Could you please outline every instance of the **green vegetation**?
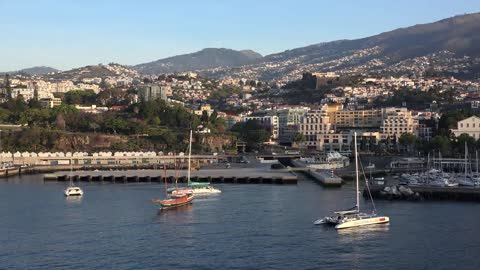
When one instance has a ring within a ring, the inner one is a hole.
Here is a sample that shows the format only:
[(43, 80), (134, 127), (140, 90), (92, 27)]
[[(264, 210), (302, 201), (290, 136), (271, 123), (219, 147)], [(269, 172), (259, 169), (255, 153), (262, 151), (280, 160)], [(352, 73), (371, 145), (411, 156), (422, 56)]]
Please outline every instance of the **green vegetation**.
[[(2, 150), (19, 151), (34, 151), (55, 150), (57, 140), (65, 139), (71, 135), (81, 135), (96, 134), (100, 135), (124, 137), (127, 143), (113, 143), (112, 150), (151, 150), (155, 149), (162, 150), (172, 150), (185, 151), (188, 132), (191, 129), (195, 130), (200, 124), (208, 128), (215, 134), (222, 134), (225, 130), (225, 123), (223, 119), (217, 117), (216, 111), (210, 116), (199, 117), (178, 104), (168, 104), (164, 101), (160, 100), (139, 103), (131, 105), (123, 111), (110, 111), (99, 114), (86, 113), (79, 110), (70, 104), (63, 104), (52, 109), (42, 108), (25, 103), (21, 96), (0, 106), (0, 123), (7, 124), (19, 124), (24, 127), (20, 130), (2, 131)], [(68, 103), (76, 103), (87, 104), (92, 103), (94, 97), (99, 97), (90, 91), (71, 91), (64, 96)]]
[(254, 120), (247, 120), (249, 121), (237, 123), (231, 128), (232, 132), (236, 133), (238, 137), (245, 142), (246, 142), (248, 147), (254, 148), (258, 148), (261, 143), (268, 141), (271, 136), (271, 132), (261, 125), (258, 121)]
[(414, 89), (402, 88), (398, 90), (394, 90), (393, 96), (385, 97), (381, 97), (376, 100), (374, 104), (379, 107), (385, 107), (398, 106), (405, 102), (408, 108), (412, 108), (419, 109), (427, 108), (434, 101), (439, 102), (454, 103), (455, 91), (454, 89), (443, 90), (438, 88), (433, 88), (427, 91), (421, 91)]

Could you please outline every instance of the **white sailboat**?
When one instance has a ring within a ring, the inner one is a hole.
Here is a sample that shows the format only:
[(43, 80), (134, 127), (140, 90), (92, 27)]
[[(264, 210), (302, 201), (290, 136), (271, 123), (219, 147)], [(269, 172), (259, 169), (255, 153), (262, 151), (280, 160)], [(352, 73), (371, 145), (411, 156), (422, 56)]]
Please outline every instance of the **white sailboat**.
[(73, 196), (83, 196), (84, 192), (83, 191), (80, 187), (76, 186), (73, 185), (72, 177), (73, 167), (72, 160), (70, 160), (71, 169), (70, 170), (70, 175), (69, 186), (64, 190), (64, 194), (66, 197)]
[(190, 131), (189, 146), (188, 161), (188, 165), (187, 178), (188, 188), (184, 189), (179, 189), (174, 192), (179, 193), (192, 193), (196, 195), (201, 195), (218, 194), (222, 191), (214, 187), (208, 182), (207, 183), (201, 182), (197, 182), (191, 181), (191, 160), (192, 138), (192, 131)]
[[(315, 225), (324, 224), (330, 224), (335, 225), (335, 229), (342, 229), (363, 226), (388, 223), (391, 220), (386, 216), (377, 216), (374, 206), (373, 212), (370, 214), (360, 212), (360, 202), (359, 179), (359, 168), (358, 155), (357, 144), (356, 131), (354, 134), (355, 163), (356, 175), (356, 205), (354, 208), (344, 211), (334, 212), (334, 215), (325, 217), (314, 222)], [(369, 184), (366, 182), (367, 188)], [(370, 197), (373, 204), (373, 199)]]

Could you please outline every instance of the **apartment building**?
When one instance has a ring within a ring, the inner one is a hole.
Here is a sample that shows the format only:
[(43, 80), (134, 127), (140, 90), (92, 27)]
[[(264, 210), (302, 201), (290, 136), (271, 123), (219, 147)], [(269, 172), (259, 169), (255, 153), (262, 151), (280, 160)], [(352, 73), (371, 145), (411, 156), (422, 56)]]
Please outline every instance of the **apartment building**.
[(302, 117), (311, 109), (307, 107), (291, 107), (289, 108), (281, 108), (276, 111), (276, 113), (279, 119), (279, 141), (284, 143), (291, 142), (298, 129), (301, 122)]
[(52, 97), (48, 98), (44, 98), (39, 100), (40, 104), (42, 107), (43, 108), (52, 108), (56, 106), (60, 106), (62, 104), (62, 100), (59, 98)]
[(144, 101), (151, 101), (159, 99), (166, 100), (167, 100), (166, 92), (166, 88), (167, 87), (158, 85), (152, 84), (147, 84), (143, 85), (139, 85), (137, 88), (140, 99)]
[(323, 149), (322, 140), (322, 134), (326, 134), (333, 133), (333, 129), (330, 120), (326, 111), (321, 109), (311, 110), (304, 115), (301, 120), (299, 127), (299, 132), (304, 135), (305, 139), (303, 146), (310, 149)]
[(382, 140), (386, 140), (388, 138), (398, 140), (403, 133), (410, 133), (418, 136), (418, 132), (419, 126), (418, 120), (414, 119), (410, 111), (407, 110), (407, 108), (383, 108), (382, 111), (382, 123), (380, 127), (380, 130), (382, 134)]

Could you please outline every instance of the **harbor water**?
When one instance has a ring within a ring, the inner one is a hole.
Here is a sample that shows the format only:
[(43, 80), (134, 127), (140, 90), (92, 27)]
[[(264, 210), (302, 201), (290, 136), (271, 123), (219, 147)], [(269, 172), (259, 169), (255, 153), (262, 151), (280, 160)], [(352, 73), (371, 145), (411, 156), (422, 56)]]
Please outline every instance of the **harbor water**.
[(331, 227), (314, 226), (313, 221), (334, 211), (352, 207), (354, 200), (354, 184), (349, 183), (340, 188), (325, 188), (299, 175), (298, 185), (255, 185), (229, 184), (217, 185), (223, 192), (217, 196), (197, 198), (192, 205), (160, 212), (150, 199), (163, 198), (165, 189), (162, 184), (80, 184), (85, 192), (84, 198), (65, 198), (62, 193), (66, 183), (44, 183), (41, 175), (28, 175), (0, 181), (0, 269), (279, 269), (480, 269), (479, 203), (443, 201), (408, 202), (404, 201), (376, 201), (376, 208), (384, 215), (389, 215), (392, 224), (338, 231)]

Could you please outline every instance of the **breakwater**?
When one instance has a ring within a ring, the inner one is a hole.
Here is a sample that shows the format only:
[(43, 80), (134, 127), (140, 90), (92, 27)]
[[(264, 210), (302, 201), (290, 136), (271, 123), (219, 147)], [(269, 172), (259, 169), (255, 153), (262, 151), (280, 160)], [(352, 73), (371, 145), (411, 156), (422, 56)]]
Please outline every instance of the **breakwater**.
[[(402, 186), (377, 186), (370, 186), (370, 190), (373, 197), (376, 198), (396, 200), (446, 200), (469, 201), (480, 201), (480, 188), (476, 187), (448, 187), (414, 186), (410, 186), (406, 187)], [(368, 193), (365, 188), (362, 196), (367, 197)], [(401, 191), (402, 187), (405, 191)]]

